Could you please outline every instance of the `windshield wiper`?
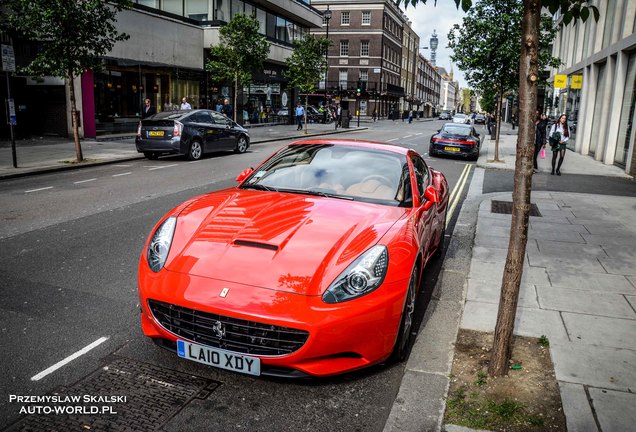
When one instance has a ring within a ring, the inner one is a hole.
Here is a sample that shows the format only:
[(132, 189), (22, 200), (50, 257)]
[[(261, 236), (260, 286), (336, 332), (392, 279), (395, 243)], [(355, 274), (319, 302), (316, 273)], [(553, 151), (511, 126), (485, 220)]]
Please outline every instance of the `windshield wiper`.
[(241, 186), (241, 188), (246, 189), (262, 190), (263, 191), (277, 192), (279, 190), (278, 189), (260, 184), (256, 183), (254, 184), (245, 184)]
[(348, 200), (354, 200), (353, 197), (334, 194), (322, 191), (312, 190), (300, 190), (296, 192), (310, 195), (326, 197), (333, 198)]

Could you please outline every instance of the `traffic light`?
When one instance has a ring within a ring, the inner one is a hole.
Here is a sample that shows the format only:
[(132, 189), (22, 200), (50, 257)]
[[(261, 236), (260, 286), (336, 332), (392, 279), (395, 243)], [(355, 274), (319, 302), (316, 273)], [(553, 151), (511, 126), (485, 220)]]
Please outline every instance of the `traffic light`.
[(362, 84), (361, 80), (359, 80), (357, 81), (356, 92), (356, 96), (360, 96), (361, 94), (362, 88)]

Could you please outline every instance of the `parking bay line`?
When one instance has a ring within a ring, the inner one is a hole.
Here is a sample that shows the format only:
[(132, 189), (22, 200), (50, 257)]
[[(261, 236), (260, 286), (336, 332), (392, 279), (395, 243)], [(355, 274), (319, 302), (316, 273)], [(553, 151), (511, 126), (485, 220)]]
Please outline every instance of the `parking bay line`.
[(50, 186), (48, 187), (46, 187), (35, 189), (25, 191), (25, 193), (30, 193), (40, 191), (51, 189), (54, 187)]
[(78, 351), (55, 364), (41, 372), (31, 377), (31, 381), (38, 381), (48, 375), (79, 357), (87, 353), (109, 339), (109, 337), (102, 337)]
[(116, 177), (128, 175), (132, 174), (132, 172), (127, 172), (123, 173), (112, 175), (112, 177)]
[(400, 138), (396, 138), (392, 139), (386, 141), (389, 142), (390, 142), (398, 140)]
[(148, 171), (150, 171), (162, 169), (176, 166), (179, 164), (173, 164), (169, 165), (161, 166), (157, 166), (150, 168), (148, 168)]
[(89, 182), (95, 181), (98, 179), (96, 178), (90, 178), (92, 179), (81, 180), (83, 181), (77, 181), (73, 183), (75, 184), (79, 184)]

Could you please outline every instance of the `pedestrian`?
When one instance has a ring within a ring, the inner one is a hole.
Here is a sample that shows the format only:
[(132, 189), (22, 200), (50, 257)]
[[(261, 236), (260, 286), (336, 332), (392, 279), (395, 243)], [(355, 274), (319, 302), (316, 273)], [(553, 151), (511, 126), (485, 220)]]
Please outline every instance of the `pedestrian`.
[(297, 124), (297, 130), (302, 130), (303, 126), (303, 118), (305, 113), (304, 108), (301, 104), (299, 100), (295, 109), (295, 113)]
[[(570, 134), (566, 115), (562, 114), (557, 121), (551, 127), (549, 135), (549, 142), (553, 153), (551, 166), (552, 166), (551, 174), (555, 175), (555, 164), (556, 166), (556, 174), (560, 176), (561, 174), (560, 169), (563, 162), (566, 150), (566, 144), (569, 139)], [(557, 154), (559, 157), (558, 165), (556, 165)]]
[(144, 107), (142, 111), (142, 119), (145, 119), (155, 114), (156, 114), (156, 108), (151, 104), (151, 100), (147, 98), (146, 98), (144, 103)]
[(373, 122), (375, 122), (377, 117), (377, 109), (374, 108), (373, 113), (372, 111), (372, 116)]
[(222, 113), (223, 109), (223, 104), (221, 99), (218, 99), (215, 107), (215, 111), (221, 113)]
[(542, 150), (544, 151), (546, 143), (547, 127), (548, 120), (545, 114), (541, 113), (537, 110), (536, 112), (535, 129), (535, 144), (533, 166), (533, 172), (536, 173), (538, 172), (538, 163), (537, 159), (539, 154)]
[(408, 117), (408, 122), (409, 124), (412, 123), (413, 118), (414, 114), (413, 110), (409, 110)]
[(225, 98), (227, 99), (224, 99), (224, 103), (221, 112), (226, 116), (231, 119), (232, 119), (233, 111), (233, 109), (229, 102), (229, 99)]
[(336, 117), (336, 124), (335, 129), (339, 128), (337, 127), (342, 127), (342, 122), (341, 124), (342, 118), (342, 109), (339, 103), (338, 104), (337, 102), (335, 111)]
[(189, 104), (187, 100), (187, 97), (183, 97), (182, 100), (180, 107), (181, 110), (188, 110), (192, 109), (191, 105)]

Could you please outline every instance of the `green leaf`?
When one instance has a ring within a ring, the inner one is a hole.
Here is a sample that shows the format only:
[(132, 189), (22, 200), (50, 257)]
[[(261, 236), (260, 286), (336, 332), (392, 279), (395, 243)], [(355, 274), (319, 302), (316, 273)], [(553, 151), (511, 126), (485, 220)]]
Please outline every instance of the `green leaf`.
[(563, 24), (567, 26), (571, 22), (573, 18), (572, 13), (570, 10), (563, 15)]
[(581, 9), (580, 15), (583, 22), (587, 22), (586, 21), (589, 17), (590, 12), (588, 7), (585, 7)]
[(590, 6), (593, 12), (595, 21), (598, 22), (600, 18), (600, 14), (598, 8), (595, 6)]
[(462, 0), (462, 8), (464, 12), (466, 12), (471, 9), (472, 4), (472, 0)]
[(551, 1), (549, 4), (548, 9), (550, 13), (550, 14), (554, 15), (559, 9), (560, 5), (557, 1)]

